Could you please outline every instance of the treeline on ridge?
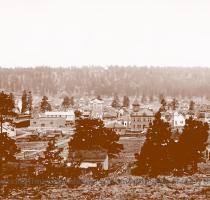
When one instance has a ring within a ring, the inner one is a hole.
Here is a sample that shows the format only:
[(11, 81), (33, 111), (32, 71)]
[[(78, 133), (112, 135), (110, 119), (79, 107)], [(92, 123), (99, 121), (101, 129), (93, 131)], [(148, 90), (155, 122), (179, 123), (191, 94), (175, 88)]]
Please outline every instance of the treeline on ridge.
[(192, 67), (193, 68), (181, 67), (127, 67), (111, 66), (106, 68), (100, 67), (83, 67), (55, 68), (47, 67), (25, 68), (0, 68), (0, 88), (12, 92), (18, 92), (22, 93), (23, 90), (29, 88), (33, 94), (40, 95), (58, 95), (63, 92), (67, 92), (71, 95), (106, 95), (110, 96), (114, 94), (125, 95), (144, 95), (149, 96), (162, 94), (176, 97), (177, 96), (186, 96), (190, 97), (195, 96), (210, 96), (210, 68)]

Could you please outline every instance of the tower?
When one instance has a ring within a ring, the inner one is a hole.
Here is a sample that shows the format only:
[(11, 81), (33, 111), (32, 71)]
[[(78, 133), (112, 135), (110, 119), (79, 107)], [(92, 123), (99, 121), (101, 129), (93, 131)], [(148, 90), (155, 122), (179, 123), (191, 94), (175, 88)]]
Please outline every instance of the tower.
[(132, 105), (133, 107), (133, 112), (138, 112), (140, 108), (140, 104), (138, 102), (137, 98), (135, 96), (135, 99)]

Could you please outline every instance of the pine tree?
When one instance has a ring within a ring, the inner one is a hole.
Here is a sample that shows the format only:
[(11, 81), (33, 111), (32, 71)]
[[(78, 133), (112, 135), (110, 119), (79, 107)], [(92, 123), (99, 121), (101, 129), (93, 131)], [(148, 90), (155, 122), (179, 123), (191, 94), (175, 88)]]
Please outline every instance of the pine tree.
[(164, 98), (161, 100), (161, 104), (164, 108), (166, 106), (166, 102)]
[(177, 151), (177, 162), (179, 165), (179, 169), (186, 170), (187, 166), (192, 166), (192, 170), (191, 172), (193, 173), (197, 171), (197, 164), (200, 162), (204, 161), (203, 154), (208, 144), (208, 140), (209, 132), (208, 134), (209, 127), (207, 123), (202, 123), (201, 121), (193, 120), (191, 116), (186, 122), (183, 132), (180, 136)]
[(56, 144), (55, 139), (51, 139), (53, 140), (50, 140), (46, 149), (44, 152), (44, 158), (40, 158), (40, 161), (45, 165), (46, 169), (47, 172), (51, 174), (55, 172), (55, 170), (54, 165), (56, 164), (60, 164), (63, 159), (60, 155), (60, 153), (64, 150), (61, 148), (56, 147)]
[(74, 106), (75, 102), (74, 103), (74, 99), (73, 95), (70, 99), (70, 105), (73, 106)]
[(9, 97), (10, 95), (10, 106), (11, 110), (15, 108), (15, 101), (14, 94), (12, 93), (10, 93)]
[(172, 110), (176, 110), (178, 105), (178, 102), (174, 97), (171, 103)]
[(24, 90), (22, 96), (22, 107), (21, 112), (24, 113), (27, 111), (28, 104), (27, 101), (27, 95), (26, 90)]
[(14, 114), (13, 110), (14, 106), (14, 98), (12, 94), (9, 95), (5, 93), (2, 91), (0, 94), (0, 118), (1, 128), (1, 132), (2, 134), (3, 126), (4, 121), (5, 123), (6, 117), (6, 116), (11, 115), (13, 116)]
[(18, 150), (16, 143), (15, 145), (15, 140), (11, 139), (7, 134), (7, 133), (4, 132), (0, 134), (0, 164), (5, 161), (10, 161), (15, 160), (15, 155), (18, 151), (19, 153), (19, 148)]
[(33, 100), (31, 91), (29, 91), (28, 94), (27, 103), (30, 116), (31, 115), (32, 109), (32, 104)]
[(169, 123), (165, 122), (161, 119), (161, 115), (159, 111), (155, 116), (155, 120), (153, 122), (149, 127), (147, 131), (146, 139), (141, 149), (141, 150), (140, 154), (135, 154), (135, 156), (137, 160), (135, 163), (135, 167), (133, 168), (132, 172), (137, 175), (146, 174), (152, 176), (156, 176), (160, 174), (164, 174), (170, 172), (172, 165), (171, 157), (169, 149), (172, 142), (171, 135), (171, 129)]
[(128, 96), (124, 96), (123, 99), (123, 107), (129, 107), (130, 103), (130, 100)]
[(163, 96), (160, 102), (161, 104), (160, 111), (166, 111), (166, 105), (167, 105), (166, 101), (164, 97)]
[(189, 106), (189, 110), (192, 111), (193, 111), (195, 106), (195, 102), (191, 100)]
[(71, 103), (71, 99), (67, 96), (65, 96), (63, 100), (62, 105), (64, 108), (64, 109), (68, 109), (70, 107)]
[(76, 118), (80, 118), (82, 114), (79, 110), (75, 110), (74, 113)]
[(112, 100), (112, 105), (111, 106), (115, 108), (120, 107), (120, 103), (118, 95), (115, 95), (113, 101)]
[(161, 94), (159, 96), (159, 102), (161, 103), (164, 98), (164, 96), (165, 95)]
[(103, 121), (96, 119), (78, 119), (75, 126), (76, 128), (75, 133), (69, 143), (69, 149), (78, 150), (82, 149), (87, 150), (93, 149), (96, 148), (102, 148), (107, 150), (109, 155), (109, 156), (113, 157), (117, 155), (123, 148), (123, 145), (118, 143), (119, 139), (119, 135), (114, 131), (105, 127), (104, 126)]
[(51, 111), (51, 106), (48, 101), (48, 97), (47, 96), (43, 96), (40, 107), (41, 112)]

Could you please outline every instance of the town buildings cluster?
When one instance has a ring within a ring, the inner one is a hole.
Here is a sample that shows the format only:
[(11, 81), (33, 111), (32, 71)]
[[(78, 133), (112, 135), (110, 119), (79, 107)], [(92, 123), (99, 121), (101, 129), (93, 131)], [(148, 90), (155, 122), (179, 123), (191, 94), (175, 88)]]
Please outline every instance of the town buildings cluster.
[[(162, 119), (170, 124), (173, 132), (178, 135), (185, 126), (185, 122), (190, 116), (203, 122), (210, 123), (210, 105), (208, 103), (201, 103), (198, 101), (193, 104), (193, 108), (190, 108), (190, 101), (187, 99), (182, 99), (177, 102), (176, 106), (172, 106), (173, 99), (166, 98), (166, 104), (162, 105), (158, 98), (152, 100), (142, 101), (140, 97), (135, 97), (131, 98), (129, 106), (120, 106), (112, 107), (112, 98), (101, 98), (99, 97), (90, 99), (86, 97), (75, 99), (75, 103), (67, 108), (64, 109), (61, 103), (62, 99), (58, 100), (59, 99), (48, 100), (52, 107), (52, 111), (41, 112), (39, 109), (40, 105), (40, 99), (35, 97), (33, 98), (33, 109), (30, 117), (28, 113), (20, 113), (16, 119), (17, 125), (20, 124), (19, 128), (14, 129), (11, 134), (16, 140), (18, 146), (20, 147), (21, 151), (17, 156), (18, 159), (32, 159), (36, 158), (43, 153), (49, 140), (56, 137), (58, 147), (64, 148), (62, 155), (67, 160), (68, 144), (69, 140), (74, 133), (75, 120), (79, 117), (84, 118), (96, 118), (103, 121), (105, 127), (112, 129), (121, 136), (135, 136), (144, 137), (149, 126), (153, 121), (155, 117), (155, 113), (159, 110), (161, 110), (161, 115)], [(106, 163), (107, 158), (105, 153), (99, 163)], [(17, 108), (21, 106), (20, 99), (16, 99)], [(209, 159), (210, 147), (207, 147), (206, 154)], [(82, 166), (86, 167), (90, 165), (85, 162)], [(86, 161), (90, 160), (92, 159), (85, 157)], [(9, 128), (5, 126), (7, 133)], [(94, 166), (95, 166), (93, 158), (92, 160)], [(81, 155), (85, 155), (83, 151)], [(16, 110), (22, 110), (20, 108)], [(27, 121), (29, 123), (23, 123)], [(106, 164), (106, 169), (108, 168)]]

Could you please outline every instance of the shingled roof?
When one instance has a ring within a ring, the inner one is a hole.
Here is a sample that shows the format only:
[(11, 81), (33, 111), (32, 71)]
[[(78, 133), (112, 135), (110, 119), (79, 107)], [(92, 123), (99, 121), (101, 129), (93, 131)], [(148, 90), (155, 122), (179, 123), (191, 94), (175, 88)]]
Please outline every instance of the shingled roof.
[(154, 114), (152, 110), (145, 108), (140, 109), (138, 112), (134, 112), (130, 115), (133, 116), (154, 116)]

